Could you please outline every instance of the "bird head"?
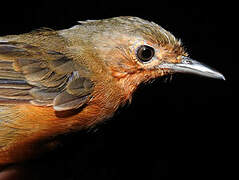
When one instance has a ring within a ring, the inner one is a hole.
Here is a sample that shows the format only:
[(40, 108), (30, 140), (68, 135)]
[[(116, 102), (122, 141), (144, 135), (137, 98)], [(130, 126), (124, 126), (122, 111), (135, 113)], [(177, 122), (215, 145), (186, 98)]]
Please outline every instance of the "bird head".
[(217, 71), (201, 63), (190, 58), (183, 48), (181, 41), (177, 39), (169, 32), (155, 23), (135, 17), (117, 17), (103, 20), (98, 20), (80, 21), (81, 25), (77, 27), (73, 27), (73, 29), (81, 28), (81, 33), (85, 35), (86, 33), (88, 37), (80, 38), (88, 41), (84, 43), (91, 47), (91, 52), (94, 52), (95, 59), (99, 59), (105, 66), (109, 75), (113, 77), (122, 88), (129, 93), (133, 92), (140, 83), (156, 78), (175, 73), (190, 73), (210, 77), (212, 78), (225, 79), (223, 75)]

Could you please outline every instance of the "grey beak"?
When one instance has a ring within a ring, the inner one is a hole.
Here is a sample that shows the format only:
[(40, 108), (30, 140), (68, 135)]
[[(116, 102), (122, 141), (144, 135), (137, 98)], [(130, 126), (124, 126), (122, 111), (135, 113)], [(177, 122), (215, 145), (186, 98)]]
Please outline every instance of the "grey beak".
[(173, 72), (186, 73), (194, 74), (203, 76), (207, 77), (220, 79), (225, 80), (225, 77), (220, 73), (214, 69), (197, 61), (185, 56), (183, 56), (181, 62), (176, 64), (170, 63), (161, 64), (160, 63), (159, 68), (166, 68), (172, 70)]

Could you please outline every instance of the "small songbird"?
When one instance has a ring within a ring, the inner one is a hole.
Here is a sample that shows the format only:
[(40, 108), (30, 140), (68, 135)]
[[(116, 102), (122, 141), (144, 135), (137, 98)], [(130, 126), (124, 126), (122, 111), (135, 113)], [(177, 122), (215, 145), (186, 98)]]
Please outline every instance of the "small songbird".
[(54, 148), (58, 143), (58, 136), (91, 127), (105, 119), (111, 117), (118, 108), (131, 100), (132, 94), (140, 84), (159, 77), (178, 72), (185, 73), (191, 73), (221, 79), (225, 79), (223, 75), (207, 66), (189, 58), (180, 41), (160, 26), (152, 22), (135, 17), (118, 17), (100, 20), (79, 21), (79, 24), (68, 29), (56, 31), (49, 29), (43, 29), (20, 35), (12, 35), (0, 37), (0, 166), (12, 164), (26, 160)]

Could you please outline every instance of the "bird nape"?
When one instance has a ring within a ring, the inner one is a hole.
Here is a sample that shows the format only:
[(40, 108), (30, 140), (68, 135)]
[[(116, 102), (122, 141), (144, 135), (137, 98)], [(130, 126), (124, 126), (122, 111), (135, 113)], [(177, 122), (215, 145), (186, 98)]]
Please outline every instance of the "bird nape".
[(58, 136), (90, 127), (112, 116), (119, 107), (131, 100), (132, 94), (139, 85), (152, 79), (175, 73), (191, 73), (219, 79), (225, 79), (223, 75), (211, 68), (203, 64), (189, 58), (180, 41), (160, 26), (152, 22), (135, 17), (117, 17), (108, 19), (89, 21), (80, 21), (78, 25), (71, 28), (57, 31), (49, 29), (43, 29), (20, 35), (11, 35), (0, 37), (0, 165), (14, 164), (36, 156), (53, 148), (58, 144)]

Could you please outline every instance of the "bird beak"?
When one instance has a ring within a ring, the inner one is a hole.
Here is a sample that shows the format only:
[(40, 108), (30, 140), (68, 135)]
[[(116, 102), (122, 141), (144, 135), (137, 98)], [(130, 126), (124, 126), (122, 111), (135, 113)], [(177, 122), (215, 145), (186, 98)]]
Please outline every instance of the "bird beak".
[(225, 77), (220, 73), (214, 69), (204, 64), (190, 58), (185, 56), (182, 56), (182, 59), (180, 63), (172, 64), (174, 63), (167, 63), (161, 64), (160, 63), (159, 68), (164, 68), (174, 71), (172, 72), (186, 73), (199, 75), (212, 78), (220, 79), (225, 80)]

